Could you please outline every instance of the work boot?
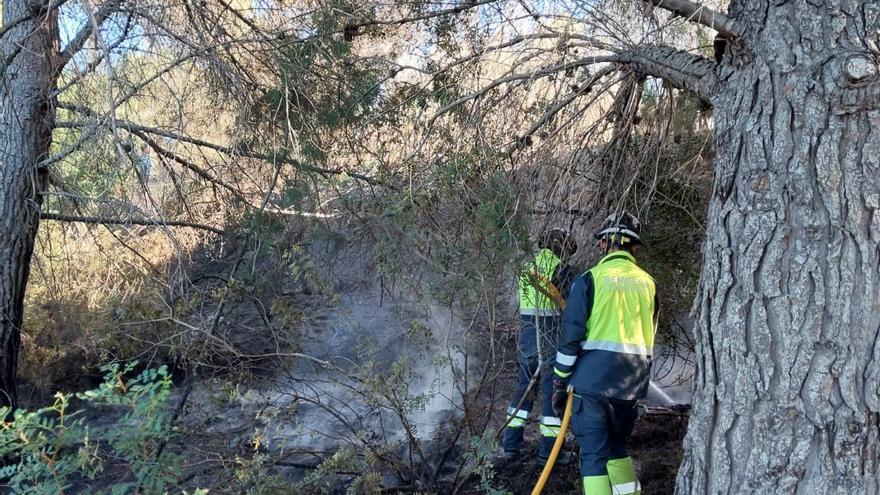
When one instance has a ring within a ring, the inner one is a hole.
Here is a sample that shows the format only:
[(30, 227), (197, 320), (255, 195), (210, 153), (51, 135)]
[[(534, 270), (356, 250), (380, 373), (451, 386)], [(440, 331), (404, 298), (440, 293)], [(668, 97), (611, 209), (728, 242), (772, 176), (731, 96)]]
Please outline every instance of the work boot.
[(514, 462), (518, 461), (522, 456), (522, 451), (507, 451), (500, 448), (495, 454), (490, 457), (490, 462), (495, 466), (500, 466)]
[(573, 458), (573, 453), (570, 451), (563, 451), (559, 453), (555, 464), (562, 466), (563, 465), (567, 465), (571, 463)]

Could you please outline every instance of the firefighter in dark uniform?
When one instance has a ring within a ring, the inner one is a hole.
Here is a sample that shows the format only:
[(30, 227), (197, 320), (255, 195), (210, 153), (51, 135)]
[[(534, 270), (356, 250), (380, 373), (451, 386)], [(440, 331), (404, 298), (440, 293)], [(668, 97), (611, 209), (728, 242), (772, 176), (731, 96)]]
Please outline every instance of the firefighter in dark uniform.
[(594, 268), (575, 278), (567, 300), (555, 363), (553, 401), (556, 411), (564, 410), (568, 385), (572, 387), (575, 395), (572, 410), (571, 429), (580, 446), (580, 469), (585, 495), (640, 495), (641, 489), (631, 459), (627, 454), (626, 443), (637, 417), (637, 401), (645, 397), (649, 386), (651, 363), (658, 310), (655, 280), (636, 264), (635, 255), (641, 242), (641, 229), (638, 219), (625, 212), (608, 216), (596, 236), (603, 257)]

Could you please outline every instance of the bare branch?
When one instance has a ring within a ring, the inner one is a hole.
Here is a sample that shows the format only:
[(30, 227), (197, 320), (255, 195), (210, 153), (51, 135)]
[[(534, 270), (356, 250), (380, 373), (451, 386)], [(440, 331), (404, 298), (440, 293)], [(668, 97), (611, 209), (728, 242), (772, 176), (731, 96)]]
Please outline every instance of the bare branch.
[(709, 27), (725, 37), (730, 38), (734, 38), (741, 35), (741, 30), (738, 24), (732, 19), (727, 16), (702, 5), (686, 0), (647, 0), (654, 5), (662, 9), (672, 12), (693, 22)]
[(528, 129), (524, 135), (518, 137), (517, 142), (507, 150), (507, 154), (511, 153), (517, 149), (521, 149), (524, 143), (536, 132), (549, 121), (555, 117), (558, 113), (579, 97), (591, 92), (594, 84), (615, 70), (612, 66), (605, 66), (591, 76), (589, 80), (582, 84), (579, 84), (577, 89), (566, 97), (562, 99), (546, 110), (542, 116)]
[(123, 0), (107, 0), (94, 14), (94, 22), (88, 21), (77, 33), (60, 53), (58, 69), (59, 71), (82, 49), (89, 37), (93, 34), (95, 24), (99, 27), (113, 14), (118, 10)]
[(544, 77), (560, 72), (584, 66), (617, 61), (617, 57), (612, 55), (602, 56), (585, 57), (577, 60), (539, 69), (531, 72), (525, 73), (515, 74), (497, 79), (475, 91), (459, 98), (436, 111), (434, 115), (428, 121), (427, 127), (431, 127), (437, 119), (454, 108), (462, 104), (479, 97), (485, 94), (489, 91), (497, 87), (511, 82), (538, 79)]
[(75, 76), (71, 78), (60, 88), (53, 90), (53, 95), (59, 95), (80, 82), (89, 74), (93, 72), (105, 59), (105, 53), (114, 51), (124, 42), (128, 40), (128, 36), (133, 25), (133, 16), (129, 13), (126, 17), (125, 24), (120, 34), (114, 42), (108, 47), (107, 51), (101, 53), (91, 61), (82, 69), (75, 67)]
[(346, 26), (344, 30), (340, 30), (329, 32), (323, 32), (293, 40), (290, 40), (295, 43), (300, 43), (309, 41), (313, 39), (326, 36), (330, 34), (338, 34), (347, 31), (357, 33), (361, 28), (379, 26), (395, 26), (408, 24), (432, 19), (449, 15), (458, 14), (481, 6), (500, 2), (497, 0), (479, 0), (475, 1), (463, 2), (457, 6), (414, 16), (405, 17), (397, 19), (385, 20), (376, 19), (352, 23)]
[(178, 155), (166, 149), (144, 132), (136, 130), (129, 129), (132, 133), (145, 142), (159, 156), (170, 159), (190, 170), (200, 177), (229, 191), (237, 198), (247, 202), (247, 200), (239, 189), (226, 182), (219, 178), (212, 175), (206, 170)]
[[(244, 149), (220, 145), (196, 138), (158, 128), (140, 125), (132, 122), (117, 119), (117, 127), (133, 133), (141, 132), (164, 137), (206, 148), (231, 156), (242, 156), (262, 160), (272, 163), (276, 162), (291, 165), (303, 171), (316, 173), (327, 176), (336, 175), (346, 175), (372, 185), (381, 185), (394, 190), (398, 188), (392, 184), (388, 184), (378, 179), (354, 172), (344, 168), (325, 168), (307, 164), (291, 158), (280, 156), (273, 156)], [(96, 121), (73, 121), (56, 123), (56, 128), (89, 128), (101, 123)], [(59, 105), (59, 107), (90, 115), (95, 115), (92, 111), (77, 105), (65, 105)]]
[(446, 67), (433, 74), (436, 75), (447, 71), (464, 63), (471, 61), (494, 51), (498, 51), (507, 48), (529, 41), (553, 39), (577, 40), (587, 42), (591, 48), (611, 51), (612, 47), (606, 43), (594, 38), (575, 33), (564, 33), (548, 32), (546, 33), (537, 33), (526, 35), (519, 35), (503, 42), (481, 48), (465, 56), (459, 58), (446, 65)]
[(618, 53), (615, 61), (627, 65), (637, 73), (663, 79), (675, 87), (691, 91), (710, 104), (714, 90), (715, 77), (714, 70), (717, 64), (706, 58), (666, 46), (652, 46), (638, 48), (631, 51)]
[[(33, 5), (34, 9), (29, 9), (27, 13), (0, 26), (0, 40), (13, 30), (28, 21), (34, 21), (30, 27), (18, 36), (18, 41), (11, 43), (12, 48), (0, 62), (0, 77), (4, 76), (6, 72), (20, 52), (24, 49), (25, 45), (22, 41), (28, 39), (38, 30), (45, 26), (45, 22), (58, 22), (50, 20), (52, 12), (68, 1), (66, 0), (56, 0), (44, 5)], [(0, 7), (2, 7), (2, 2), (0, 2)], [(43, 19), (34, 19), (40, 17)]]
[(142, 219), (128, 218), (124, 219), (99, 217), (93, 216), (78, 216), (41, 212), (39, 217), (43, 220), (50, 220), (66, 222), (75, 222), (91, 224), (108, 225), (134, 225), (157, 226), (164, 226), (185, 227), (209, 231), (222, 236), (225, 232), (221, 229), (207, 225), (189, 222), (157, 219)]
[(238, 189), (230, 184), (212, 175), (204, 169), (180, 156), (162, 147), (154, 140), (150, 139), (147, 134), (139, 131), (131, 131), (137, 136), (145, 142), (159, 155), (172, 160), (182, 165), (204, 179), (229, 191), (237, 198), (250, 207), (271, 213), (284, 215), (317, 218), (334, 218), (340, 215), (336, 213), (308, 212), (287, 208), (276, 208), (267, 205), (268, 199), (268, 195), (263, 204), (259, 206), (255, 204)]
[[(513, 82), (533, 80), (577, 67), (606, 63), (625, 64), (637, 73), (664, 79), (674, 86), (691, 91), (709, 103), (713, 89), (715, 63), (711, 60), (666, 46), (651, 46), (608, 55), (591, 56), (525, 73), (514, 74), (499, 78), (475, 91), (461, 97), (437, 110), (428, 121), (426, 127), (431, 127), (437, 119), (454, 108), (476, 98), (499, 86)], [(568, 101), (551, 110), (555, 114), (571, 101)], [(606, 75), (607, 71), (602, 70), (601, 74)], [(572, 100), (577, 96), (573, 95)]]

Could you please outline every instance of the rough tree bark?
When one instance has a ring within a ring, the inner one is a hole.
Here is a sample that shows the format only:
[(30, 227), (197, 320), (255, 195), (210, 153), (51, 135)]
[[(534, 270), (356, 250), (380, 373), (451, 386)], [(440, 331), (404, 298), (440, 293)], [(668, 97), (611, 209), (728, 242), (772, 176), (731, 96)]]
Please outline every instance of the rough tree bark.
[(37, 165), (48, 153), (55, 116), (54, 103), (50, 97), (55, 84), (59, 58), (59, 40), (57, 10), (41, 8), (49, 3), (24, 0), (3, 0), (3, 25), (7, 26), (21, 19), (27, 18), (5, 33), (0, 44), (2, 79), (0, 86), (0, 320), (0, 405), (16, 405), (15, 379), (23, 311), (23, 300), (38, 224), (43, 191), (46, 187), (47, 173)]
[(742, 27), (715, 73), (717, 83), (713, 96), (716, 137), (716, 167), (700, 290), (696, 301), (698, 348), (694, 406), (677, 487), (679, 494), (727, 494), (732, 493), (879, 494), (878, 451), (880, 444), (880, 170), (880, 84), (877, 78), (879, 2), (863, 0), (794, 1), (732, 0), (729, 16)]

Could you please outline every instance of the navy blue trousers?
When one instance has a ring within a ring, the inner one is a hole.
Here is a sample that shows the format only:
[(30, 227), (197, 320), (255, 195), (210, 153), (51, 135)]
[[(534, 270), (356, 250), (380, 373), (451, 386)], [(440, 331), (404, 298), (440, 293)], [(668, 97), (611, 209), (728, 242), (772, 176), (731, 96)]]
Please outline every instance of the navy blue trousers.
[[(518, 346), (517, 385), (508, 410), (508, 418), (513, 417), (505, 429), (502, 439), (502, 448), (508, 452), (517, 452), (522, 448), (526, 416), (532, 409), (533, 402), (531, 396), (540, 389), (539, 397), (542, 404), (540, 425), (541, 437), (538, 454), (540, 458), (548, 457), (557, 435), (550, 436), (550, 432), (558, 430), (559, 419), (554, 412), (552, 406), (552, 382), (559, 323), (559, 318), (554, 316), (536, 316), (521, 315), (521, 329)], [(541, 350), (544, 357), (542, 369), (538, 370), (538, 333), (541, 337)], [(532, 387), (532, 394), (526, 395), (528, 386), (535, 373), (540, 374), (538, 383)]]
[(580, 448), (580, 472), (583, 477), (607, 475), (607, 461), (627, 457), (626, 445), (637, 418), (637, 401), (628, 401), (583, 395), (574, 397), (571, 422), (572, 432), (577, 440)]

